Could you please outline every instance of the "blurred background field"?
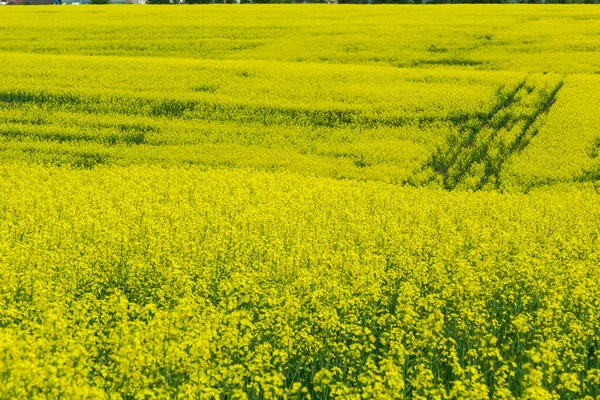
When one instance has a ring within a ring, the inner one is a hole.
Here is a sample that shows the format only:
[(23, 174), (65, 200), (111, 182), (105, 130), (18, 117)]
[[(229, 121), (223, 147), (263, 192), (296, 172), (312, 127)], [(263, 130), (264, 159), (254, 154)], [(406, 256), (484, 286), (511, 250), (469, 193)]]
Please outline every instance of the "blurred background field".
[(195, 7), (2, 7), (0, 11), (0, 62), (0, 398), (20, 398), (597, 398), (600, 394), (599, 250), (600, 98), (600, 10), (589, 6), (346, 6), (215, 6)]

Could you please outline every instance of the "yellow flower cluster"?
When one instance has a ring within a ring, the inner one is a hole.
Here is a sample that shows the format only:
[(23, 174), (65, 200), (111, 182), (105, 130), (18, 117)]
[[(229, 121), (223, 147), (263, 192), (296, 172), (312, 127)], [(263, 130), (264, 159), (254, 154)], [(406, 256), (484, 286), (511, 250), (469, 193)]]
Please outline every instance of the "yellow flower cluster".
[(600, 170), (599, 59), (596, 53), (600, 10), (584, 7), (355, 7), (215, 6), (200, 7), (0, 7), (0, 54), (0, 398), (193, 399), (600, 399), (600, 196), (596, 188)]

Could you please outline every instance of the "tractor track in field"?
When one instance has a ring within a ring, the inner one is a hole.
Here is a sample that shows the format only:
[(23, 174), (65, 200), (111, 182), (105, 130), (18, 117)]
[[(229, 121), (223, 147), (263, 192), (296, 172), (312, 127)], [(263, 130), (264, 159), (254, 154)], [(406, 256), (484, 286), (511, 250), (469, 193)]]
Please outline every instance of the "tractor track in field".
[(498, 189), (500, 185), (500, 172), (503, 166), (514, 153), (522, 151), (537, 134), (540, 127), (540, 118), (549, 112), (556, 99), (557, 94), (563, 86), (563, 79), (541, 88), (529, 82), (529, 76), (517, 85), (506, 96), (487, 116), (476, 124), (464, 128), (459, 135), (452, 137), (431, 156), (423, 168), (434, 171), (432, 179), (441, 180), (442, 186), (447, 190), (462, 189), (480, 190), (486, 188)]

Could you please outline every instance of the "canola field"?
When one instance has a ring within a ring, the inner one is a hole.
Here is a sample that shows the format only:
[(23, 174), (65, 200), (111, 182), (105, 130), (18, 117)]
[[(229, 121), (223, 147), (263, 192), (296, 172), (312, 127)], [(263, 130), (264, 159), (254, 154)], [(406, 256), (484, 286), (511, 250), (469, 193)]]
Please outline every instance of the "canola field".
[(0, 44), (0, 399), (600, 399), (600, 67), (600, 8), (589, 6), (353, 6), (251, 5), (169, 6), (0, 7)]

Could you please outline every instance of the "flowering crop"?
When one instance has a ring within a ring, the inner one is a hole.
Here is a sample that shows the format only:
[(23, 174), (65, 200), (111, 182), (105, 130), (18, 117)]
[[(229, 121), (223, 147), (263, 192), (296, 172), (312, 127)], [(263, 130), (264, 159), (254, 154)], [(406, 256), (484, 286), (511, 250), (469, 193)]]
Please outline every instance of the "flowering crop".
[(0, 170), (1, 238), (0, 387), (4, 396), (103, 397), (115, 394), (125, 397), (274, 397), (443, 397), (597, 396), (599, 316), (598, 194), (587, 189), (568, 193), (547, 191), (526, 195), (479, 194), (403, 188), (381, 183), (353, 183), (281, 173), (206, 171), (144, 167), (96, 168), (93, 172), (11, 164)]
[(600, 197), (597, 188), (600, 154), (597, 38), (599, 11), (589, 7), (443, 7), (214, 6), (198, 7), (1, 7), (0, 17), (0, 63), (0, 398), (195, 399), (413, 399), (600, 399)]

